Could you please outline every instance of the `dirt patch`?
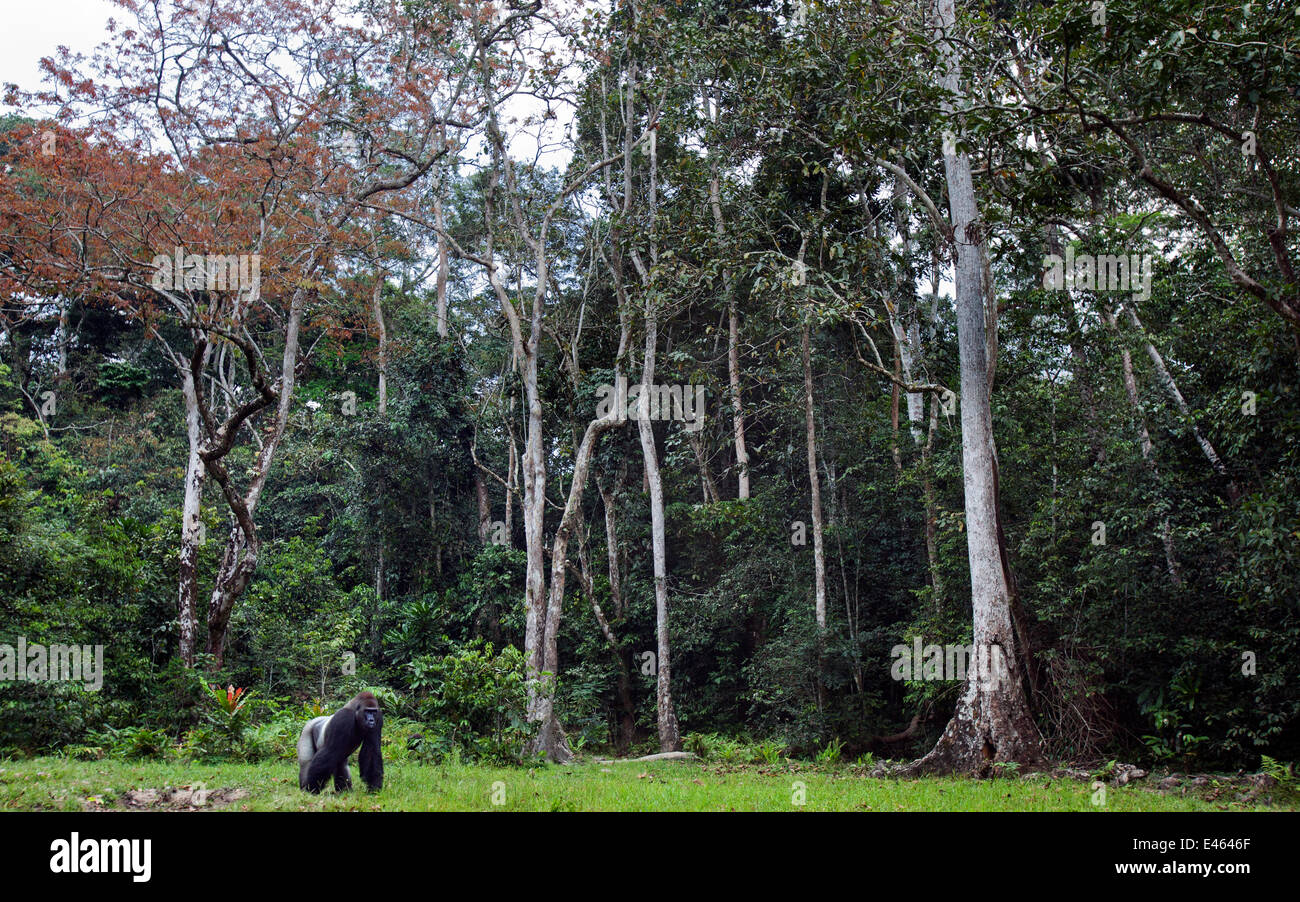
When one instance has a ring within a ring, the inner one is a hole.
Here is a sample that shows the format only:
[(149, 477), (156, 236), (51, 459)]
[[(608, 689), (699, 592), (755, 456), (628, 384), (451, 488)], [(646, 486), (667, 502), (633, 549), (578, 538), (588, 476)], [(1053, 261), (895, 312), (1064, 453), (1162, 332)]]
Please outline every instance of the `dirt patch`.
[(1294, 793), (1272, 776), (1264, 773), (1248, 774), (1191, 774), (1163, 771), (1153, 774), (1132, 765), (1112, 762), (1106, 765), (1096, 765), (1092, 767), (1064, 766), (1045, 772), (1026, 774), (1024, 779), (1068, 779), (1086, 782), (1101, 780), (1115, 787), (1141, 781), (1145, 786), (1166, 795), (1193, 796), (1212, 802), (1250, 804), (1291, 803)]
[(1285, 803), (1291, 794), (1275, 777), (1265, 773), (1230, 775), (1171, 773), (1158, 781), (1157, 788), (1162, 792), (1181, 795), (1194, 794), (1210, 801), (1232, 801), (1251, 804)]
[(211, 790), (201, 784), (159, 789), (147, 788), (127, 791), (115, 799), (111, 800), (93, 796), (86, 799), (83, 804), (84, 810), (107, 810), (111, 808), (122, 808), (130, 810), (159, 810), (200, 811), (224, 807), (250, 797), (248, 790), (225, 787)]

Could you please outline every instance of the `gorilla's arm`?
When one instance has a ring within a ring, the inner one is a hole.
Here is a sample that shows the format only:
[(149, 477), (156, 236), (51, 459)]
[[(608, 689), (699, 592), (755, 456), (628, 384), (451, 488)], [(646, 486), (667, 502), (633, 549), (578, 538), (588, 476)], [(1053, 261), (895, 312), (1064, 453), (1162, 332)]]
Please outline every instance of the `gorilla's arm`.
[(358, 720), (362, 734), (361, 745), (358, 762), (362, 779), (371, 791), (379, 791), (383, 784), (383, 765), (380, 744), (382, 724), (382, 715), (376, 714), (373, 727), (368, 727), (364, 721)]

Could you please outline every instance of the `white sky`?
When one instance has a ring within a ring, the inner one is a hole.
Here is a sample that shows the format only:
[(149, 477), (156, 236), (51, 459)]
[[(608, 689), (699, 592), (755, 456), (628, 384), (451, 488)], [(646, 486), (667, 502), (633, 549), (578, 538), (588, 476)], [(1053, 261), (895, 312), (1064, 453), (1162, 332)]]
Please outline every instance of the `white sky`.
[(0, 77), (0, 83), (13, 83), (30, 90), (40, 86), (39, 58), (54, 54), (58, 46), (65, 45), (73, 51), (88, 55), (106, 36), (105, 23), (113, 17), (125, 22), (130, 16), (107, 0), (0, 0)]

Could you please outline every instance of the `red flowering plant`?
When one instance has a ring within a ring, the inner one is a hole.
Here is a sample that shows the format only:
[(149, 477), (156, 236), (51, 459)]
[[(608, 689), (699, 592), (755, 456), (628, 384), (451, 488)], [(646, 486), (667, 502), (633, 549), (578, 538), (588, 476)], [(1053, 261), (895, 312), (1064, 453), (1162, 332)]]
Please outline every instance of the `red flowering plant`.
[(258, 693), (244, 688), (214, 686), (200, 677), (199, 682), (211, 703), (205, 713), (209, 721), (222, 735), (228, 750), (233, 751), (242, 746), (244, 732), (249, 724), (253, 707), (250, 703)]

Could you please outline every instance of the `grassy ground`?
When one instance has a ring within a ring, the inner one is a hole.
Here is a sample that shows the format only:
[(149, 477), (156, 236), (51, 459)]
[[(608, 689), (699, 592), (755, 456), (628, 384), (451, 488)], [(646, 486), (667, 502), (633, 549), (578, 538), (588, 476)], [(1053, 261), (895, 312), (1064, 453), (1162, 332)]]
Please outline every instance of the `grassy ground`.
[(1106, 787), (1105, 806), (1095, 806), (1089, 783), (1043, 776), (978, 781), (958, 778), (914, 780), (875, 779), (849, 769), (766, 767), (729, 768), (689, 761), (584, 763), (526, 769), (457, 765), (395, 764), (386, 770), (384, 791), (376, 796), (362, 791), (311, 797), (299, 791), (293, 762), (205, 765), (172, 762), (72, 761), (57, 757), (0, 761), (0, 810), (197, 810), (188, 790), (200, 785), (210, 793), (201, 808), (209, 810), (614, 811), (912, 811), (1138, 811), (1197, 811), (1271, 807), (1241, 803), (1231, 791), (1211, 800), (1192, 795), (1164, 794), (1136, 785)]

